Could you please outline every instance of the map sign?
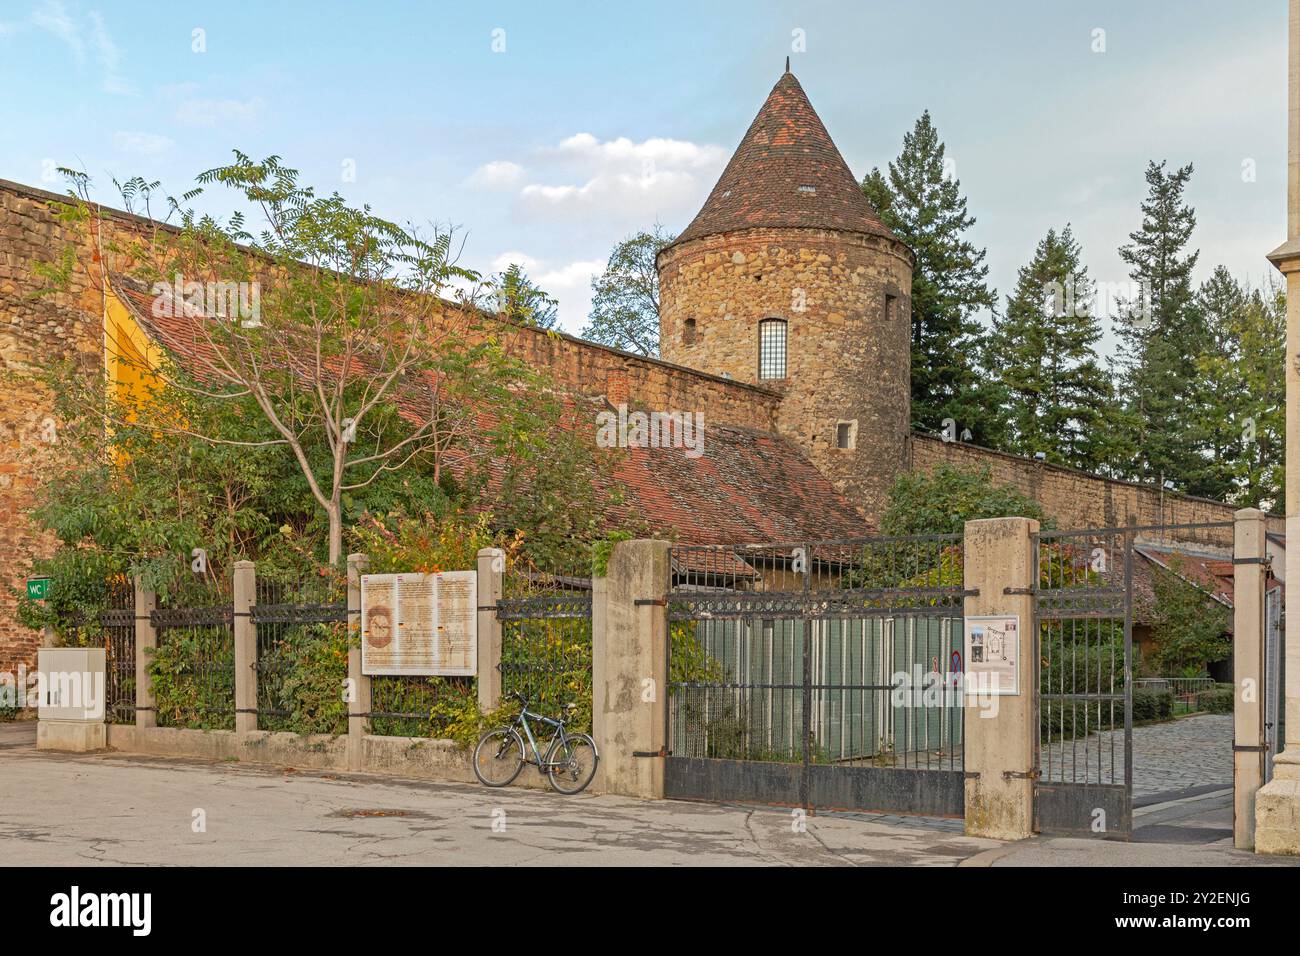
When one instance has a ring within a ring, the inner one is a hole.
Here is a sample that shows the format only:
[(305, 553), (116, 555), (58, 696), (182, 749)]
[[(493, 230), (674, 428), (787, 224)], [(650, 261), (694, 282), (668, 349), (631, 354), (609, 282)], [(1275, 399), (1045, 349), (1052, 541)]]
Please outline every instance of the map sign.
[(1018, 696), (1019, 617), (1015, 615), (1002, 616), (974, 616), (965, 618), (965, 671), (967, 682), (966, 689), (968, 694), (974, 693), (997, 696)]
[(475, 571), (416, 573), (361, 575), (362, 674), (370, 675), (426, 675), (475, 676), (477, 669), (477, 575)]

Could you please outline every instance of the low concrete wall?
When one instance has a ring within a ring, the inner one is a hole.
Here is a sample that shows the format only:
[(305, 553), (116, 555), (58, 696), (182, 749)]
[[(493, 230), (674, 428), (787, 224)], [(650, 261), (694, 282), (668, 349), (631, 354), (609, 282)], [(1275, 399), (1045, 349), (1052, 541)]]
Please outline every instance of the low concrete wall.
[[(310, 735), (261, 731), (245, 733), (222, 730), (209, 731), (173, 728), (141, 728), (130, 725), (113, 724), (107, 726), (107, 745), (112, 750), (158, 756), (192, 757), (317, 770), (348, 771), (347, 736)], [(363, 737), (361, 771), (399, 777), (477, 784), (468, 753), (452, 741), (417, 737), (393, 737), (367, 735)], [(534, 766), (525, 766), (513, 786), (546, 790), (550, 785)]]

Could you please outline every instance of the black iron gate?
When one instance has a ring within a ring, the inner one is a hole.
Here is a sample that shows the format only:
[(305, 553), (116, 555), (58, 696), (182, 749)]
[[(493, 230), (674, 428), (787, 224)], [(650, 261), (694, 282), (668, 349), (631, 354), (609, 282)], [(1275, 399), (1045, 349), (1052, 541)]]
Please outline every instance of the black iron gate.
[(961, 535), (869, 538), (775, 545), (683, 546), (672, 549), (673, 586), (669, 596), (669, 694), (665, 791), (672, 798), (783, 805), (854, 811), (881, 811), (960, 816), (963, 812), (962, 706), (954, 672), (960, 671), (962, 591)]
[(1132, 828), (1132, 583), (1133, 531), (1127, 528), (1043, 533), (1034, 536), (1040, 583), (1035, 591), (1036, 701), (1039, 740), (1034, 777), (1034, 829), (1040, 832), (1128, 839)]

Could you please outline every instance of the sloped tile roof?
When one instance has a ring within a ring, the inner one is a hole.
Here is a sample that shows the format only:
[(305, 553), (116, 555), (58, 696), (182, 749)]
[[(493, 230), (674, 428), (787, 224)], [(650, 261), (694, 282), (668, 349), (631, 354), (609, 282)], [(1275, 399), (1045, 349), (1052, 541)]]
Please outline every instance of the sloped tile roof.
[[(611, 525), (621, 518), (641, 519), (657, 533), (674, 536), (681, 543), (702, 544), (853, 537), (872, 530), (849, 502), (790, 442), (778, 435), (709, 421), (704, 431), (702, 453), (693, 458), (681, 447), (652, 448), (636, 447), (616, 451), (611, 477), (624, 488), (624, 503), (615, 506), (606, 488), (597, 490), (610, 503)], [(206, 320), (182, 314), (155, 316), (152, 309), (153, 297), (124, 281), (114, 282), (115, 291), (142, 327), (183, 364), (201, 377), (203, 365), (216, 359), (196, 323)], [(594, 442), (596, 413), (611, 406), (574, 393), (567, 396), (564, 426), (575, 430), (589, 428)], [(478, 412), (480, 427), (487, 428), (496, 420), (491, 408)], [(413, 401), (398, 400), (408, 418), (419, 417)]]
[(675, 242), (679, 243), (719, 233), (752, 228), (786, 227), (839, 230), (894, 237), (864, 194), (793, 73), (786, 72), (775, 85), (697, 216)]

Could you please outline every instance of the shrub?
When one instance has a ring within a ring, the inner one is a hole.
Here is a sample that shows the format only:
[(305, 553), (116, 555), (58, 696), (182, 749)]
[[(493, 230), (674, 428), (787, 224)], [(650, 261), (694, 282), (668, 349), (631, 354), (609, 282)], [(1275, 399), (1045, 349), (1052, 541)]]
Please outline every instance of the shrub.
[(1213, 690), (1203, 691), (1196, 695), (1196, 710), (1216, 714), (1230, 714), (1234, 712), (1235, 706), (1235, 692), (1232, 686), (1225, 687), (1217, 687)]
[(259, 666), (259, 680), (269, 686), (259, 688), (259, 697), (274, 709), (286, 711), (287, 715), (278, 722), (283, 729), (303, 734), (342, 734), (347, 732), (347, 705), (343, 697), (343, 685), (347, 676), (348, 642), (345, 626), (341, 624), (318, 623), (289, 629), (285, 635), (263, 651)]
[(1153, 688), (1136, 688), (1132, 694), (1132, 712), (1134, 721), (1164, 721), (1172, 718), (1174, 707), (1174, 695), (1172, 690)]
[(234, 729), (234, 661), (233, 640), (230, 630), (224, 627), (195, 627), (191, 628), (170, 628), (163, 632), (148, 664), (159, 725), (197, 729)]

